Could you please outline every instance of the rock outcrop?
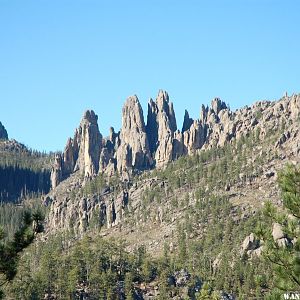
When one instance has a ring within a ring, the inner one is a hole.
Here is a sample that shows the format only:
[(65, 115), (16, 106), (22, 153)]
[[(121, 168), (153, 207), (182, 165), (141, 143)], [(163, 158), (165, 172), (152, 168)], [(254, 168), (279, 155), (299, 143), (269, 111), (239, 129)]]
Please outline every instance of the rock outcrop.
[(206, 134), (207, 130), (205, 125), (203, 125), (203, 121), (195, 120), (188, 130), (183, 133), (183, 137), (184, 149), (185, 149), (184, 154), (190, 154), (194, 153), (197, 149), (201, 149), (201, 148), (204, 144), (206, 140)]
[(184, 119), (183, 123), (182, 132), (184, 132), (188, 130), (191, 126), (193, 123), (193, 119), (189, 117), (189, 114), (187, 110), (185, 110)]
[(99, 131), (97, 122), (98, 118), (96, 114), (91, 110), (87, 110), (84, 114), (79, 127), (75, 132), (73, 139), (69, 138), (62, 156), (56, 156), (55, 159), (51, 174), (51, 178), (52, 188), (55, 188), (63, 179), (68, 177), (72, 173), (79, 170), (86, 177), (90, 177), (98, 173), (99, 167), (100, 154), (102, 146), (102, 136)]
[(245, 238), (241, 246), (240, 255), (242, 256), (246, 255), (251, 258), (254, 256), (260, 256), (262, 252), (263, 246), (262, 248), (260, 240), (257, 239), (253, 233), (250, 234), (250, 235)]
[(63, 175), (67, 176), (67, 175), (72, 173), (74, 170), (76, 162), (78, 158), (78, 147), (77, 140), (72, 140), (74, 139), (69, 138), (65, 147), (63, 155), (63, 163), (64, 167), (63, 169), (64, 173)]
[(117, 151), (117, 168), (119, 172), (126, 171), (132, 168), (141, 170), (148, 168), (152, 165), (152, 160), (149, 147), (144, 120), (143, 113), (142, 109), (137, 96), (132, 96), (127, 99), (123, 108), (122, 121), (122, 126), (120, 134), (120, 139), (121, 143)]
[(8, 140), (6, 139), (8, 139), (8, 135), (6, 130), (2, 123), (0, 121), (0, 139)]
[(115, 133), (114, 127), (110, 127), (110, 130), (109, 137), (103, 139), (102, 144), (103, 145), (102, 150), (100, 154), (99, 167), (99, 173), (105, 173), (109, 175), (109, 176), (114, 174), (116, 170), (116, 165), (117, 161), (115, 155), (116, 151), (120, 145), (120, 140), (119, 133)]
[(86, 177), (89, 177), (97, 174), (99, 169), (99, 162), (102, 143), (102, 135), (100, 134), (97, 121), (98, 121), (98, 117), (93, 110), (87, 110), (84, 114), (83, 118), (78, 129), (75, 134), (74, 140), (75, 140), (78, 146), (79, 151), (78, 156), (75, 167), (75, 170), (82, 170), (82, 171)]
[(173, 159), (173, 143), (174, 133), (177, 128), (176, 120), (172, 102), (169, 101), (169, 97), (167, 93), (161, 90), (160, 89), (156, 102), (150, 99), (148, 106), (147, 129), (146, 129), (150, 144), (150, 149), (153, 156), (155, 160), (156, 166), (160, 166), (165, 164)]
[(55, 160), (51, 171), (51, 186), (53, 189), (57, 187), (60, 182), (62, 181), (63, 175), (63, 162), (62, 157), (60, 154), (56, 154), (55, 156)]
[(282, 226), (278, 223), (274, 223), (273, 225), (272, 232), (272, 236), (274, 240), (278, 245), (278, 246), (282, 247), (286, 247), (290, 245), (291, 243), (291, 241), (283, 231)]

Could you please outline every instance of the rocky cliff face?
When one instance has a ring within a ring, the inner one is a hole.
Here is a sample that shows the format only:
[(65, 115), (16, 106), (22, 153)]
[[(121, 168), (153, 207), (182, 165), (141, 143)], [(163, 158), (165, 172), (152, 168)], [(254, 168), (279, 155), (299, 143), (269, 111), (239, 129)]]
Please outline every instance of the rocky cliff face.
[(56, 154), (54, 160), (55, 160), (51, 171), (51, 185), (53, 189), (55, 189), (63, 179), (63, 160), (61, 155), (60, 154)]
[[(170, 102), (168, 94), (164, 91), (159, 91), (156, 101), (150, 100), (148, 104), (147, 126), (144, 122), (143, 112), (137, 96), (130, 96), (124, 104), (122, 116), (122, 127), (119, 133), (115, 133), (114, 128), (110, 129), (109, 137), (103, 139), (98, 128), (97, 117), (93, 111), (86, 111), (79, 127), (76, 131), (73, 139), (69, 139), (60, 160), (56, 159), (52, 173), (52, 186), (55, 187), (63, 178), (67, 178), (72, 173), (79, 170), (88, 178), (100, 172), (112, 175), (117, 171), (121, 174), (157, 167), (161, 167), (183, 155), (193, 154), (204, 149), (215, 147), (220, 147), (255, 131), (262, 138), (271, 130), (277, 130), (298, 119), (300, 112), (300, 95), (294, 95), (290, 97), (286, 96), (275, 102), (266, 101), (258, 102), (250, 107), (245, 107), (233, 112), (218, 98), (213, 99), (209, 108), (202, 105), (199, 120), (192, 120), (186, 110), (185, 113), (182, 131), (177, 130), (176, 120), (172, 102)], [(292, 132), (285, 132), (277, 145), (282, 144), (292, 137)]]
[(4, 126), (3, 126), (1, 122), (0, 123), (0, 139), (6, 139), (4, 140), (8, 139), (8, 135), (6, 130)]
[(172, 160), (173, 158), (173, 143), (174, 133), (177, 128), (176, 120), (172, 102), (169, 101), (169, 97), (167, 93), (163, 91), (159, 91), (158, 98), (157, 96), (156, 102), (150, 101), (148, 105), (147, 132), (148, 137), (151, 142), (151, 149), (155, 162), (158, 167)]
[(143, 112), (137, 96), (132, 96), (127, 99), (123, 108), (122, 121), (122, 127), (120, 135), (120, 139), (121, 143), (118, 148), (116, 156), (117, 158), (117, 168), (119, 172), (127, 171), (132, 168), (141, 170), (148, 168), (152, 165), (152, 159), (150, 154), (149, 145), (144, 122)]

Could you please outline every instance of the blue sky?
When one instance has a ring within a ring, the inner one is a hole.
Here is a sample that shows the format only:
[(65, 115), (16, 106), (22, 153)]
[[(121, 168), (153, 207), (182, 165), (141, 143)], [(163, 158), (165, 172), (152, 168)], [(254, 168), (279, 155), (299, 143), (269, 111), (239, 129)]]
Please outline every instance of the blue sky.
[(116, 130), (120, 129), (122, 104), (129, 95), (137, 94), (144, 109), (145, 119), (147, 114), (146, 109), (149, 97), (155, 98), (159, 89), (167, 90), (174, 104), (179, 129), (182, 125), (184, 109), (188, 109), (192, 117), (198, 118), (201, 104), (208, 104), (213, 97), (219, 97), (235, 109), (258, 100), (280, 98), (286, 91), (290, 94), (300, 92), (300, 17), (300, 1), (242, 0), (198, 1), (154, 0), (150, 1), (42, 0), (29, 1), (0, 0), (0, 120), (6, 127), (10, 136), (37, 150), (62, 150), (68, 137), (73, 135), (74, 130), (78, 125), (84, 110), (90, 108), (98, 114), (101, 134), (107, 135), (109, 126), (114, 126)]

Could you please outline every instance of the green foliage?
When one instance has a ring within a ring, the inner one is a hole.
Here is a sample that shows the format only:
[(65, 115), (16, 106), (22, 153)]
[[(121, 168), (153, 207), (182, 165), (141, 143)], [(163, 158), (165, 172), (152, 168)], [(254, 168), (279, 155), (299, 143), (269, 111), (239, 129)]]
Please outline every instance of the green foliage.
[(300, 172), (299, 167), (289, 165), (279, 174), (278, 181), (282, 193), (283, 203), (285, 211), (280, 212), (273, 206), (269, 203), (266, 205), (265, 214), (271, 221), (280, 224), (285, 235), (284, 245), (280, 244), (280, 242), (274, 240), (271, 232), (271, 228), (267, 229), (260, 229), (259, 232), (265, 241), (266, 247), (265, 255), (269, 261), (273, 264), (273, 270), (275, 277), (275, 283), (278, 288), (285, 291), (294, 290), (299, 290), (300, 286), (300, 241), (299, 237), (300, 227)]
[[(133, 299), (134, 286), (133, 284), (134, 280), (142, 281), (145, 278), (151, 280), (155, 275), (154, 269), (156, 265), (156, 262), (145, 257), (143, 248), (136, 249), (135, 254), (130, 254), (124, 250), (124, 244), (122, 241), (106, 240), (99, 238), (92, 239), (88, 237), (76, 242), (71, 248), (67, 246), (70, 237), (62, 235), (55, 237), (51, 237), (46, 244), (39, 242), (32, 246), (27, 255), (23, 256), (20, 265), (19, 271), (9, 290), (11, 297), (15, 299), (31, 299), (32, 295), (36, 295), (37, 299), (43, 299), (45, 291), (51, 294), (60, 295), (59, 299), (65, 299), (74, 297), (78, 288), (83, 285), (88, 286), (91, 294), (92, 299), (116, 299), (116, 292), (118, 284), (124, 281), (125, 292), (127, 299)], [(26, 287), (27, 278), (30, 278), (31, 284)]]
[[(134, 287), (142, 282), (148, 284), (158, 282), (161, 299), (169, 299), (169, 294), (175, 294), (178, 290), (167, 285), (168, 275), (185, 267), (193, 278), (202, 278), (209, 281), (210, 285), (204, 287), (198, 296), (204, 299), (218, 299), (218, 290), (224, 290), (244, 298), (257, 296), (272, 288), (271, 268), (263, 259), (241, 260), (239, 254), (239, 248), (243, 239), (250, 233), (259, 221), (263, 222), (262, 216), (258, 213), (254, 216), (243, 218), (238, 224), (232, 215), (241, 217), (241, 212), (231, 204), (226, 192), (223, 196), (218, 196), (225, 186), (248, 183), (263, 172), (262, 163), (269, 158), (267, 148), (249, 164), (248, 158), (260, 137), (260, 133), (256, 132), (243, 137), (239, 140), (220, 148), (213, 148), (193, 155), (180, 158), (163, 169), (146, 172), (133, 178), (133, 182), (139, 182), (140, 178), (157, 177), (150, 189), (146, 187), (141, 198), (141, 204), (133, 214), (129, 205), (125, 208), (126, 224), (134, 224), (141, 219), (146, 222), (152, 222), (156, 217), (153, 208), (157, 206), (163, 207), (162, 222), (171, 223), (173, 214), (179, 216), (177, 230), (172, 232), (172, 240), (175, 244), (174, 253), (169, 253), (169, 243), (165, 243), (164, 256), (157, 260), (146, 254), (145, 247), (139, 247), (131, 254), (125, 251), (124, 243), (116, 241), (109, 241), (95, 237), (78, 241), (73, 237), (63, 235), (50, 239), (45, 243), (36, 243), (22, 259), (18, 273), (9, 289), (12, 299), (43, 299), (45, 291), (58, 295), (58, 299), (71, 299), (76, 297), (77, 290), (83, 286), (88, 288), (92, 299), (115, 299), (120, 283), (124, 283), (124, 290), (128, 300), (133, 294)], [(108, 185), (114, 196), (124, 187), (118, 176), (110, 178), (100, 174), (87, 183), (83, 189), (72, 190), (71, 200), (75, 202), (77, 197), (101, 194)], [(95, 211), (90, 220), (90, 228), (98, 228), (99, 211)], [(214, 267), (214, 259), (220, 257), (218, 268)], [(266, 226), (257, 227), (257, 232), (263, 231)]]
[(4, 167), (0, 166), (0, 201), (16, 201), (19, 199), (23, 199), (29, 196), (35, 195), (39, 195), (43, 193), (47, 193), (50, 188), (50, 170), (46, 170), (44, 169), (35, 171), (31, 169), (25, 169), (18, 166), (6, 166)]
[(281, 189), (283, 198), (283, 204), (284, 206), (292, 215), (298, 219), (300, 219), (300, 168), (290, 165), (289, 165), (279, 174), (278, 181), (279, 185)]
[(196, 297), (196, 300), (219, 300), (220, 298), (219, 294), (211, 289), (210, 285), (206, 281), (203, 286), (200, 292)]
[(160, 275), (160, 279), (159, 294), (159, 300), (168, 300), (169, 298), (169, 291), (168, 283), (169, 273), (167, 269), (164, 269)]
[(47, 213), (47, 209), (41, 202), (40, 198), (37, 198), (24, 201), (20, 204), (4, 203), (0, 203), (0, 227), (2, 226), (6, 235), (5, 240), (11, 240), (16, 232), (21, 226), (24, 214), (28, 211), (31, 211), (33, 215), (32, 214), (33, 219), (43, 219)]
[(10, 142), (0, 141), (0, 201), (16, 201), (31, 196), (49, 192), (50, 186), (50, 173), (51, 165), (50, 163), (53, 156), (53, 153), (48, 154), (28, 149), (23, 145), (17, 144), (10, 145)]
[[(4, 282), (13, 280), (16, 275), (19, 258), (19, 253), (30, 244), (32, 243), (34, 238), (37, 233), (41, 232), (43, 228), (42, 226), (43, 218), (41, 214), (37, 212), (33, 216), (29, 211), (25, 211), (23, 215), (23, 221), (20, 227), (14, 234), (13, 240), (3, 241), (5, 236), (4, 232), (2, 228), (0, 228), (0, 274)], [(1, 295), (3, 296), (3, 292), (1, 290)], [(36, 223), (33, 225), (32, 223)]]
[(129, 300), (133, 300), (134, 298), (133, 294), (134, 290), (133, 283), (133, 276), (132, 272), (129, 272), (125, 274), (125, 291), (126, 299)]
[(103, 174), (100, 174), (98, 175), (90, 181), (86, 183), (83, 189), (83, 195), (87, 196), (88, 195), (96, 194), (100, 194), (102, 191), (107, 185), (105, 178)]

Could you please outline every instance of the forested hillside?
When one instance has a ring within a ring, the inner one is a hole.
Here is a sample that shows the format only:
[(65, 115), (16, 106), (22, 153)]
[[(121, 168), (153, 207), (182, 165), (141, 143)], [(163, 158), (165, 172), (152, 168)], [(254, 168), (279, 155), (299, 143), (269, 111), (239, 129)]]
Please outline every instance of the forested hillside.
[(0, 140), (0, 201), (9, 202), (14, 201), (19, 201), (23, 199), (48, 192), (50, 188), (50, 177), (51, 165), (50, 163), (52, 154), (48, 154), (35, 151), (29, 149), (23, 145), (13, 140)]

